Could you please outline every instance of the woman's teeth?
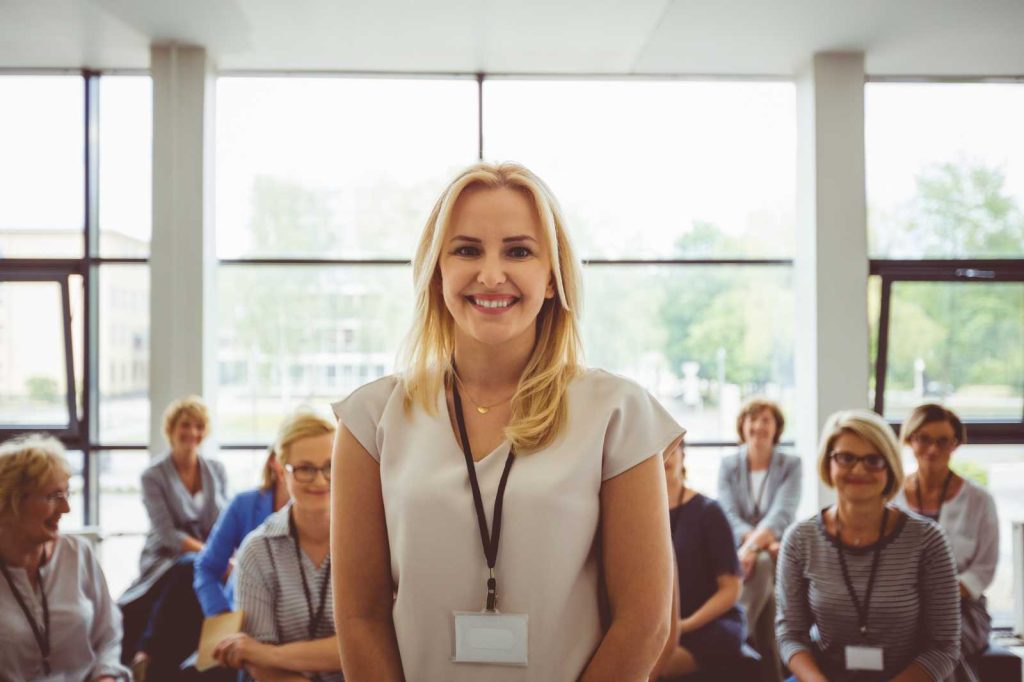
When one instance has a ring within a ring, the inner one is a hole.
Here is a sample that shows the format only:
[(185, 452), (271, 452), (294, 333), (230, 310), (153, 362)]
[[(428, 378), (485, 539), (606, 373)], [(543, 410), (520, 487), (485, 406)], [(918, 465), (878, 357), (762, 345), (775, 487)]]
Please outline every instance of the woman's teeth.
[(516, 299), (489, 300), (485, 300), (473, 298), (472, 300), (474, 304), (487, 308), (504, 308), (508, 307), (514, 303)]

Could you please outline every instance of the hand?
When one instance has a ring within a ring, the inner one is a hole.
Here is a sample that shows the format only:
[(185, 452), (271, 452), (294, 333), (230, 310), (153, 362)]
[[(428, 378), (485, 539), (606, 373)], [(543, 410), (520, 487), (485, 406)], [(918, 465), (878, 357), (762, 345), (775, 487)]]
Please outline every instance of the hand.
[(780, 543), (776, 541), (769, 544), (768, 546), (768, 550), (774, 562), (778, 559), (778, 555), (781, 547)]
[(213, 651), (213, 657), (228, 667), (239, 669), (248, 663), (265, 664), (265, 659), (264, 655), (270, 646), (257, 641), (245, 633), (236, 633), (225, 638), (218, 643)]
[(680, 635), (693, 631), (698, 628), (696, 628), (691, 617), (683, 618), (679, 621), (678, 630)]
[(965, 597), (969, 598), (972, 596), (970, 592), (963, 582), (959, 582), (959, 593), (961, 597)]
[(235, 566), (235, 560), (233, 556), (229, 560), (221, 579), (222, 582), (227, 583), (228, 580)]
[(749, 547), (745, 549), (741, 549), (739, 556), (739, 560), (743, 575), (745, 581), (750, 579), (759, 553), (756, 549)]

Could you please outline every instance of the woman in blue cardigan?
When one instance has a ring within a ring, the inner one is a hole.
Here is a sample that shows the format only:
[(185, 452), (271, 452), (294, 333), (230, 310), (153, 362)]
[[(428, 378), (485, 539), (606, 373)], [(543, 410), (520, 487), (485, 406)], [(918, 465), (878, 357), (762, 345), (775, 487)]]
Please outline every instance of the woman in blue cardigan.
[(269, 449), (263, 472), (261, 487), (243, 492), (234, 497), (219, 518), (195, 564), (194, 587), (205, 617), (233, 611), (233, 579), (231, 575), (231, 559), (246, 536), (261, 524), (272, 513), (282, 508), (290, 498), (284, 480), (282, 468), (277, 459), (277, 450), (286, 448), (290, 443), (278, 442)]

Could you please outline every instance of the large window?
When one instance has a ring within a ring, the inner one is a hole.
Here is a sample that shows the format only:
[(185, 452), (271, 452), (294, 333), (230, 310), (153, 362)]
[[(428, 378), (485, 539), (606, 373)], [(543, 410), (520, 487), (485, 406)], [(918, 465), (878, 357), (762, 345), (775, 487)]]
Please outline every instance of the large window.
[[(1024, 127), (1024, 85), (1007, 83), (873, 82), (866, 86), (866, 160), (872, 281), (868, 289), (874, 369), (871, 385), (873, 407), (897, 427), (918, 403), (939, 402), (956, 411), (967, 422), (968, 444), (955, 453), (953, 468), (985, 485), (995, 497), (1000, 515), (1000, 561), (995, 583), (988, 594), (996, 625), (1009, 624), (1012, 610), (1011, 522), (1018, 517), (1023, 456), (1018, 445), (1024, 441)], [(909, 457), (908, 471), (917, 467)]]
[[(268, 443), (284, 412), (303, 402), (321, 406), (394, 369), (395, 352), (411, 318), (411, 258), (416, 239), (437, 195), (455, 171), (479, 159), (521, 161), (546, 180), (562, 203), (579, 256), (586, 261), (583, 324), (588, 363), (630, 376), (656, 394), (689, 431), (692, 444), (735, 443), (734, 417), (743, 398), (766, 393), (793, 408), (793, 303), (791, 263), (795, 185), (794, 85), (782, 82), (725, 82), (483, 79), (221, 78), (218, 85), (217, 198), (219, 274), (219, 408), (222, 442), (232, 449)], [(695, 484), (712, 491), (720, 447), (700, 449), (701, 466), (691, 467)]]

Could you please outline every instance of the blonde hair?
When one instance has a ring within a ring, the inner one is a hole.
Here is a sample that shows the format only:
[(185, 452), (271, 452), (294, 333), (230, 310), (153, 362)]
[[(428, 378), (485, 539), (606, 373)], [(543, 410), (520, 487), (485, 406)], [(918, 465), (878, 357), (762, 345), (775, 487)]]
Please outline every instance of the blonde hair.
[(186, 415), (202, 423), (204, 435), (209, 426), (209, 416), (208, 409), (202, 398), (196, 395), (191, 395), (174, 401), (168, 405), (163, 416), (163, 428), (166, 438), (170, 441), (173, 430), (176, 424), (181, 417)]
[(278, 435), (273, 447), (277, 461), (282, 465), (288, 463), (290, 446), (299, 440), (334, 433), (336, 429), (336, 423), (309, 408), (299, 408), (285, 419), (279, 428)]
[(567, 416), (566, 392), (569, 382), (579, 373), (582, 353), (579, 329), (581, 297), (581, 276), (579, 264), (574, 255), (556, 199), (544, 182), (523, 166), (511, 163), (496, 164), (480, 163), (466, 169), (451, 182), (438, 199), (425, 225), (414, 259), (415, 314), (403, 353), (405, 406), (408, 411), (414, 403), (433, 415), (437, 412), (437, 394), (453, 381), (454, 321), (443, 300), (439, 262), (454, 208), (464, 191), (507, 189), (518, 192), (531, 201), (538, 215), (543, 239), (551, 256), (555, 296), (544, 301), (537, 319), (535, 345), (511, 401), (512, 415), (504, 434), (518, 450), (536, 450), (551, 442), (557, 435)]
[(818, 470), (821, 481), (830, 488), (834, 488), (829, 463), (831, 450), (835, 442), (842, 434), (846, 433), (858, 436), (874, 449), (885, 459), (887, 466), (887, 483), (882, 495), (886, 502), (893, 499), (904, 483), (904, 473), (900, 456), (900, 448), (892, 429), (887, 422), (875, 413), (867, 410), (847, 410), (834, 413), (827, 419), (823, 429), (818, 456)]
[(966, 429), (962, 421), (953, 411), (935, 403), (928, 403), (916, 407), (901, 426), (900, 435), (900, 443), (909, 444), (911, 438), (917, 430), (929, 423), (942, 422), (949, 423), (953, 431), (958, 444), (966, 443)]
[(773, 439), (773, 444), (778, 444), (785, 426), (785, 419), (780, 407), (773, 401), (762, 398), (751, 398), (742, 406), (736, 421), (736, 427), (740, 444), (745, 443), (745, 437), (743, 433), (743, 424), (747, 417), (752, 417), (764, 410), (769, 411), (775, 422), (776, 430)]
[(58, 473), (71, 477), (70, 467), (64, 455), (64, 449), (61, 443), (53, 437), (40, 434), (28, 434), (11, 439), (0, 445), (0, 520), (19, 519), (21, 503), (26, 496), (42, 487), (48, 479)]

